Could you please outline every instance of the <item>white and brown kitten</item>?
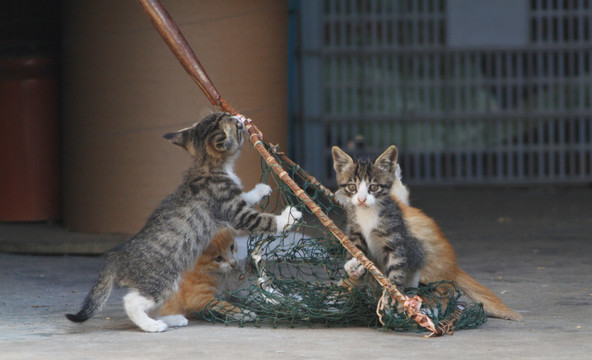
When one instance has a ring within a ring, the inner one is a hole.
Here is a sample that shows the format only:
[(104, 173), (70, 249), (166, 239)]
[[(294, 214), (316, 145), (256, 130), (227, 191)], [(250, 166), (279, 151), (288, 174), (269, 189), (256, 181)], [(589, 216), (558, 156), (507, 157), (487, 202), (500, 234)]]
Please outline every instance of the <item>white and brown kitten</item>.
[[(338, 147), (333, 147), (332, 152), (339, 189), (337, 193), (345, 207), (348, 221), (346, 232), (352, 241), (385, 275), (394, 284), (401, 287), (417, 287), (419, 282), (419, 271), (424, 264), (424, 251), (420, 242), (408, 231), (398, 204), (389, 196), (389, 192), (397, 178), (397, 147), (391, 146), (374, 161), (354, 160)], [(362, 276), (366, 272), (357, 259), (353, 258), (346, 263), (345, 268), (349, 276), (356, 279)]]
[[(489, 316), (516, 321), (522, 320), (522, 315), (510, 309), (491, 291), (458, 267), (455, 251), (435, 221), (417, 208), (409, 206), (409, 190), (402, 184), (400, 170), (395, 170), (396, 178), (390, 190), (390, 196), (398, 205), (408, 232), (420, 242), (424, 251), (424, 263), (419, 274), (420, 283), (427, 284), (445, 280), (455, 282), (466, 295), (476, 302), (480, 302)], [(358, 278), (364, 273), (365, 269), (352, 260), (345, 265), (347, 274), (354, 278)], [(447, 291), (448, 285), (441, 285), (443, 294)], [(362, 286), (372, 285), (367, 281), (363, 281)]]
[(195, 264), (197, 258), (220, 228), (226, 227), (256, 233), (275, 233), (291, 226), (301, 217), (301, 213), (288, 206), (280, 215), (264, 214), (252, 209), (246, 201), (250, 196), (243, 194), (240, 181), (233, 171), (233, 166), (244, 140), (243, 125), (239, 120), (227, 113), (213, 113), (191, 127), (165, 136), (171, 142), (186, 149), (194, 158), (193, 163), (185, 173), (183, 183), (158, 206), (141, 230), (129, 240), (106, 253), (106, 263), (97, 282), (84, 300), (82, 308), (78, 313), (65, 315), (73, 322), (82, 322), (96, 314), (107, 300), (114, 285), (128, 288), (129, 292), (124, 298), (124, 307), (129, 318), (145, 332), (164, 332), (168, 326), (187, 326), (187, 319), (181, 314), (172, 315), (156, 320), (149, 316), (149, 312), (163, 304), (169, 296), (175, 292), (183, 272)]

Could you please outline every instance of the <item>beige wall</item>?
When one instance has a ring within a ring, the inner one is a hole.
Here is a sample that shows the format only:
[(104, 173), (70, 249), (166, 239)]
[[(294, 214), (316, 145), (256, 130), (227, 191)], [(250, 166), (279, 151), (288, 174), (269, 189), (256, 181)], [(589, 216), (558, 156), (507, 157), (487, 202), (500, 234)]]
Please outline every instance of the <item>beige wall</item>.
[[(152, 26), (136, 1), (104, 0), (69, 0), (64, 3), (63, 112), (64, 223), (68, 229), (86, 232), (134, 233), (140, 228), (159, 202), (179, 184), (184, 170), (191, 161), (188, 155), (162, 138), (162, 134), (191, 125), (212, 107), (194, 82), (184, 71)], [(264, 134), (267, 141), (287, 147), (287, 1), (269, 0), (227, 0), (223, 1), (187, 0), (162, 0), (163, 4), (181, 29), (223, 97), (239, 111), (252, 118)], [(246, 188), (254, 185), (260, 177), (259, 156), (247, 142), (236, 170)]]

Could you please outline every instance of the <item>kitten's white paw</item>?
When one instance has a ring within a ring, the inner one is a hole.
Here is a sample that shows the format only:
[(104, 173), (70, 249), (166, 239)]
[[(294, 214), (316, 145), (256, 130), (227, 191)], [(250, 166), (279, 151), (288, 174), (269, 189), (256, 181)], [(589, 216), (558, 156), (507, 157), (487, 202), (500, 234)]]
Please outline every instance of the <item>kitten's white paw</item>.
[(302, 213), (292, 206), (289, 206), (284, 209), (280, 215), (276, 216), (276, 220), (278, 229), (278, 232), (289, 228), (301, 219)]
[(269, 195), (272, 193), (272, 189), (269, 185), (262, 183), (258, 183), (260, 184), (256, 184), (252, 191), (253, 192), (259, 196), (259, 200), (260, 200), (264, 197)]
[(139, 291), (132, 290), (123, 298), (125, 311), (132, 322), (133, 322), (144, 331), (149, 332), (162, 332), (167, 330), (167, 324), (162, 321), (153, 319), (148, 316), (147, 312), (154, 307), (155, 304), (153, 300), (139, 294)]
[(272, 191), (272, 188), (266, 184), (261, 183), (256, 185), (253, 189), (246, 193), (242, 194), (243, 199), (250, 207), (258, 203), (265, 197), (270, 195)]
[(353, 258), (344, 264), (344, 269), (349, 277), (356, 280), (363, 276), (366, 271), (366, 270), (362, 265), (356, 258)]
[(180, 327), (187, 326), (188, 324), (188, 319), (186, 318), (182, 315), (168, 315), (170, 316), (165, 316), (160, 318), (160, 320), (164, 322), (167, 326), (172, 327)]
[(168, 327), (166, 323), (160, 320), (153, 320), (149, 322), (145, 321), (142, 325), (138, 324), (143, 331), (148, 332), (154, 333), (155, 332), (162, 332), (166, 331)]

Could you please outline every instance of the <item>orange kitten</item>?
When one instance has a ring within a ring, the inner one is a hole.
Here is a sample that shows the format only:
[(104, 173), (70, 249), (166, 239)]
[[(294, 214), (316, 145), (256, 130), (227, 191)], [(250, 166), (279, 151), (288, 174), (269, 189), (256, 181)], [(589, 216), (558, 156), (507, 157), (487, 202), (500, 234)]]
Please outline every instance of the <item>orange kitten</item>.
[(209, 303), (212, 310), (220, 309), (225, 312), (232, 312), (237, 313), (242, 310), (225, 301), (216, 298), (221, 292), (238, 287), (242, 277), (238, 268), (238, 261), (236, 257), (237, 248), (234, 237), (234, 232), (229, 229), (222, 229), (214, 237), (211, 243), (197, 260), (193, 268), (183, 273), (178, 291), (169, 297), (160, 311), (160, 315), (183, 314), (188, 317), (193, 313), (203, 311)]

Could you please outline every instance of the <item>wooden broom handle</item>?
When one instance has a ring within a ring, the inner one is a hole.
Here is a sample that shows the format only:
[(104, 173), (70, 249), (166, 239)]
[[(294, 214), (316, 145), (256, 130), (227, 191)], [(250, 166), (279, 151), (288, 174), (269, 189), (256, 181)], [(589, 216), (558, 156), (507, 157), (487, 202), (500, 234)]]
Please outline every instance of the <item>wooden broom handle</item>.
[(191, 77), (198, 85), (212, 104), (221, 107), (221, 97), (201, 65), (197, 57), (189, 45), (178, 27), (171, 17), (158, 0), (137, 0), (160, 35), (184, 68)]

